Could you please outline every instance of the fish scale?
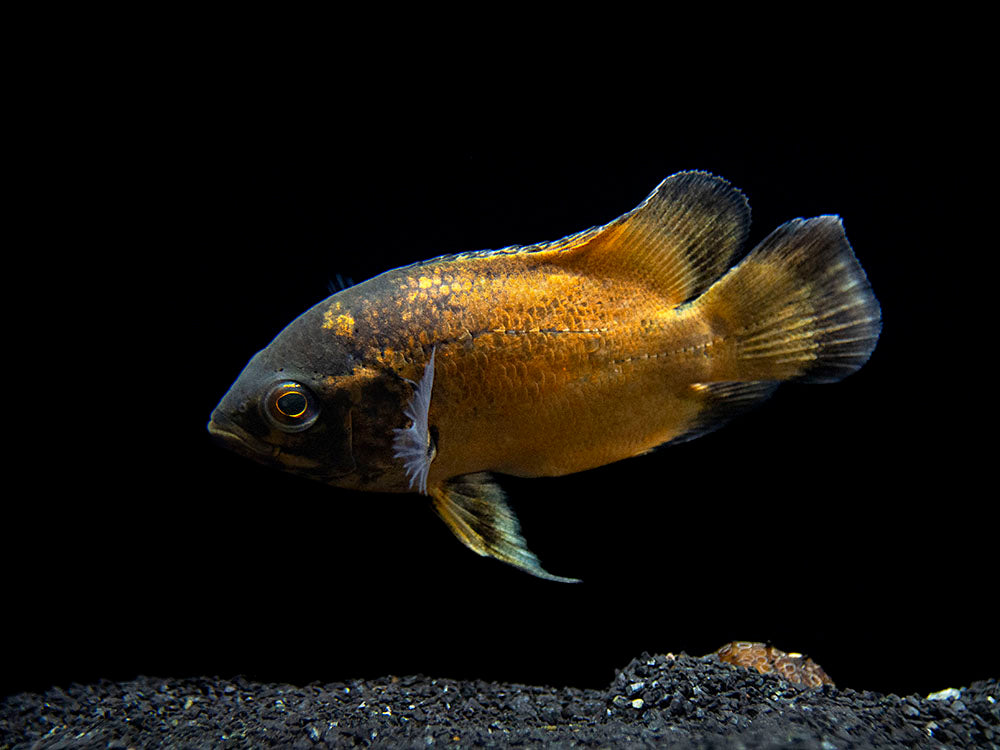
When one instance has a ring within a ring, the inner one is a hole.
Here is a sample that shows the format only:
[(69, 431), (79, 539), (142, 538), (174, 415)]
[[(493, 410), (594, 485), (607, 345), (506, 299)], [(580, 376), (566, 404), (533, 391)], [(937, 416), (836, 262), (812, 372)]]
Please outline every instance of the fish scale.
[[(484, 469), (525, 476), (567, 474), (646, 451), (684, 430), (688, 423), (677, 418), (676, 394), (706, 376), (709, 363), (695, 355), (705, 336), (693, 326), (681, 326), (673, 319), (659, 321), (657, 336), (639, 322), (656, 314), (657, 299), (642, 304), (635, 288), (610, 290), (579, 275), (570, 286), (561, 278), (553, 285), (549, 267), (541, 261), (529, 270), (503, 268), (517, 263), (517, 255), (498, 255), (462, 261), (478, 280), (488, 273), (489, 281), (473, 283), (471, 290), (455, 299), (428, 298), (426, 312), (404, 324), (387, 313), (402, 308), (393, 301), (380, 310), (379, 325), (391, 330), (400, 325), (396, 352), (406, 347), (409, 360), (422, 361), (426, 344), (418, 337), (421, 332), (437, 347), (436, 383), (430, 419), (448, 439), (442, 442), (430, 473), (433, 480)], [(463, 342), (447, 328), (433, 328), (446, 304), (459, 309), (463, 320), (474, 329)], [(623, 388), (639, 393), (655, 419), (639, 423), (619, 405)], [(663, 372), (656, 359), (671, 355), (693, 364)], [(601, 307), (575, 305), (570, 300), (594, 298), (604, 294)], [(446, 275), (446, 266), (420, 270), (438, 277)], [(390, 289), (394, 280), (391, 275), (384, 281)], [(409, 377), (419, 377), (419, 365)], [(468, 418), (474, 406), (478, 415)]]

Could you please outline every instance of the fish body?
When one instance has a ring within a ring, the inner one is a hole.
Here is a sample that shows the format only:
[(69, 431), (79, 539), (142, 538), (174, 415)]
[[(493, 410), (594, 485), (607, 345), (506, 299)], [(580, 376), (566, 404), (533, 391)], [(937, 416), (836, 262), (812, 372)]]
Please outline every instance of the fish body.
[(534, 477), (577, 472), (641, 454), (663, 444), (697, 437), (765, 398), (783, 381), (833, 382), (860, 368), (874, 349), (881, 327), (880, 308), (836, 216), (792, 221), (778, 228), (733, 268), (750, 226), (749, 207), (744, 195), (720, 178), (699, 171), (667, 177), (639, 207), (607, 224), (554, 242), (445, 256), (393, 270), (333, 295), (302, 314), (252, 359), (212, 415), (209, 430), (229, 446), (257, 460), (338, 486), (362, 490), (427, 493), (446, 523), (467, 546), (548, 579), (569, 580), (545, 572), (523, 542), (516, 518), (489, 473)]

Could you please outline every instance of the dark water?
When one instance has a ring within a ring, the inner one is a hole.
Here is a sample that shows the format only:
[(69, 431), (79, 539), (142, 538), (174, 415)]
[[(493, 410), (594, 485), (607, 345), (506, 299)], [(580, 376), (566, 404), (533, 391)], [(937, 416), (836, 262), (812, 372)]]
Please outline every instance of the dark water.
[[(988, 445), (972, 429), (988, 422), (990, 370), (975, 296), (977, 228), (956, 220), (967, 200), (942, 187), (952, 165), (944, 145), (928, 150), (920, 137), (892, 138), (894, 127), (857, 125), (844, 131), (783, 133), (730, 129), (632, 147), (617, 138), (565, 139), (556, 132), (518, 142), (385, 137), (359, 126), (347, 140), (209, 129), (162, 153), (147, 147), (132, 154), (116, 206), (82, 193), (101, 208), (96, 223), (115, 226), (104, 246), (94, 235), (87, 242), (100, 259), (81, 280), (87, 324), (77, 323), (61, 361), (58, 418), (31, 445), (40, 461), (33, 492), (6, 507), (4, 562), (9, 691), (106, 678), (245, 673), (257, 679), (296, 682), (412, 673), (599, 688), (639, 651), (705, 653), (732, 639), (761, 640), (814, 657), (841, 686), (901, 693), (935, 690), (998, 675), (987, 601), (995, 580), (996, 503), (990, 496)], [(552, 573), (583, 578), (576, 587), (540, 581), (464, 550), (419, 496), (358, 495), (275, 473), (219, 449), (204, 430), (209, 413), (248, 358), (300, 312), (324, 297), (337, 274), (360, 281), (391, 267), (444, 253), (543, 241), (610, 220), (634, 206), (664, 177), (683, 168), (710, 169), (746, 192), (754, 211), (752, 243), (789, 218), (837, 212), (882, 304), (885, 330), (865, 369), (838, 385), (783, 387), (767, 405), (698, 441), (572, 477), (503, 482), (530, 546)]]

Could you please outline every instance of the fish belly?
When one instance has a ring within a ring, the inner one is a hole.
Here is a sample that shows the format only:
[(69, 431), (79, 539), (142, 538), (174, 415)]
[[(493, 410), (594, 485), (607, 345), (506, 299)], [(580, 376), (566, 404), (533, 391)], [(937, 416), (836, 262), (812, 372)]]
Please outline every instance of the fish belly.
[(685, 432), (697, 415), (699, 403), (686, 395), (688, 388), (679, 384), (675, 389), (663, 376), (662, 369), (649, 364), (591, 376), (591, 380), (538, 394), (532, 382), (520, 391), (525, 395), (525, 403), (502, 409), (479, 409), (477, 415), (461, 424), (450, 425), (443, 420), (438, 458), (443, 474), (450, 475), (489, 470), (521, 476), (561, 475), (589, 469), (643, 453)]

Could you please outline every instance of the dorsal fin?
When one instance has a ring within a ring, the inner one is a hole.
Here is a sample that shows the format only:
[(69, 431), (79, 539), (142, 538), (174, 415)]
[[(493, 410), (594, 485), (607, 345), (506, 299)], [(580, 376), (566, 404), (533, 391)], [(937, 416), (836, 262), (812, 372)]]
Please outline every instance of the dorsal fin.
[(540, 251), (556, 251), (559, 262), (597, 272), (634, 278), (659, 290), (667, 306), (678, 305), (697, 297), (730, 268), (749, 231), (751, 210), (745, 196), (724, 179), (705, 172), (691, 171), (675, 174), (663, 180), (639, 206), (609, 223), (538, 247)]

